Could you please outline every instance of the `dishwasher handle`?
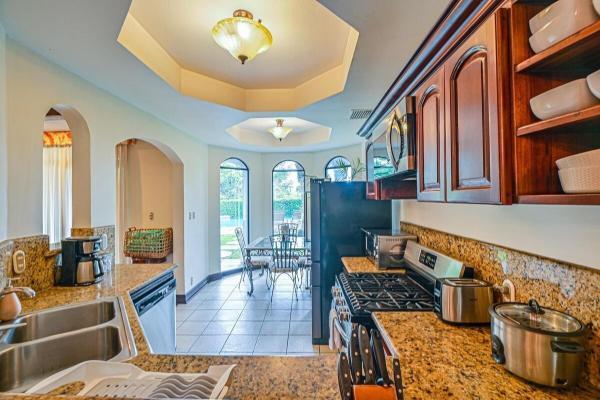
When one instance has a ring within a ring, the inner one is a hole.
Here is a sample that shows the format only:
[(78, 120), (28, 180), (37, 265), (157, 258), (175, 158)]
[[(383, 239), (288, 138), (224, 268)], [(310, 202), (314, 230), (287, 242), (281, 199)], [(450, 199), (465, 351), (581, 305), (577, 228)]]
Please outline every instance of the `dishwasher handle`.
[(174, 277), (166, 281), (162, 282), (151, 290), (147, 291), (143, 297), (139, 297), (134, 300), (134, 305), (139, 316), (143, 315), (147, 311), (166, 297), (175, 291), (176, 285), (176, 281)]

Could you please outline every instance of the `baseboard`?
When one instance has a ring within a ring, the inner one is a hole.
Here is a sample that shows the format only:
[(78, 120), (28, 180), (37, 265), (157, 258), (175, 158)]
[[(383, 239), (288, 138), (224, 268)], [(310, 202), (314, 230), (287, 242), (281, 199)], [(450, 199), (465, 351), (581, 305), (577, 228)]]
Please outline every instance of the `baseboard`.
[[(176, 295), (176, 304), (187, 304), (207, 283), (222, 279), (224, 277), (238, 273), (242, 271), (242, 267), (226, 271), (214, 273), (209, 275), (199, 282), (191, 289), (185, 294), (181, 295)], [(261, 267), (254, 267), (255, 270)]]

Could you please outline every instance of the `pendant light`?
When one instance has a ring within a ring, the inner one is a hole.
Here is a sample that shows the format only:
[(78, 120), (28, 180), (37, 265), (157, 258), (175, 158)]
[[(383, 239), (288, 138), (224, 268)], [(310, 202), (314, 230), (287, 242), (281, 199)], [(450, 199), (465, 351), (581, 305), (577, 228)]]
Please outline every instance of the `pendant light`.
[(271, 128), (269, 128), (269, 132), (277, 139), (280, 141), (286, 137), (292, 130), (292, 128), (286, 127), (283, 126), (284, 120), (282, 119), (276, 119), (276, 126)]
[(251, 60), (259, 54), (269, 49), (272, 44), (272, 36), (270, 32), (261, 22), (261, 20), (255, 21), (252, 14), (248, 11), (240, 9), (234, 12), (232, 17), (224, 19), (216, 23), (212, 30), (212, 35), (217, 44), (228, 51), (233, 57), (239, 60), (243, 65), (247, 61)]

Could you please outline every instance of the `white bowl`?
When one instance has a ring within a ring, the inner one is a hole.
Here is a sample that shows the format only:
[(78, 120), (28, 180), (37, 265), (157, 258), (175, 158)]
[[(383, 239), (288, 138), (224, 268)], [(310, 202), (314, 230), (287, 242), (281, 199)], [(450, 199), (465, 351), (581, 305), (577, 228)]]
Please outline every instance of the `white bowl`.
[(597, 13), (600, 15), (600, 0), (593, 0), (593, 5)]
[(600, 102), (600, 100), (592, 94), (585, 78), (581, 78), (567, 83), (556, 88), (552, 89), (530, 99), (531, 110), (537, 118), (543, 120), (566, 114), (572, 112), (579, 111)]
[[(545, 25), (553, 19), (559, 16), (563, 18), (567, 18), (571, 15), (576, 15), (579, 9), (585, 10), (590, 8), (591, 0), (558, 0), (542, 10), (529, 20), (529, 24), (530, 32), (533, 34), (540, 30)], [(593, 0), (595, 1), (600, 4), (600, 0)]]
[(562, 169), (558, 171), (562, 188), (565, 193), (600, 193), (600, 166), (589, 166), (587, 167)]
[(557, 165), (559, 169), (576, 168), (586, 167), (591, 166), (600, 166), (600, 149), (597, 149), (589, 151), (562, 158), (556, 161), (556, 165)]
[[(587, 76), (586, 80), (588, 84), (590, 90), (596, 97), (600, 99), (600, 69), (595, 72)], [(600, 3), (600, 0), (597, 1)]]
[(529, 39), (530, 45), (534, 52), (538, 53), (558, 42), (577, 32), (583, 28), (597, 21), (600, 17), (596, 12), (591, 0), (583, 0), (577, 2), (574, 8), (566, 8), (567, 11), (555, 16), (536, 31)]

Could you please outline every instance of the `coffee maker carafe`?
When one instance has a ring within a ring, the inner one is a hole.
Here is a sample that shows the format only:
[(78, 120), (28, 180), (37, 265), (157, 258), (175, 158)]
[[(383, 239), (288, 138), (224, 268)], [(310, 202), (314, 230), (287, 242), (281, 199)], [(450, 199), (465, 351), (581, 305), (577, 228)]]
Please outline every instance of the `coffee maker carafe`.
[(55, 284), (61, 286), (69, 286), (88, 285), (96, 283), (102, 280), (104, 273), (104, 264), (103, 259), (99, 254), (102, 247), (102, 241), (100, 237), (94, 236), (88, 237), (74, 237), (63, 239), (61, 244), (62, 246), (61, 261), (57, 267), (57, 272), (55, 278)]

